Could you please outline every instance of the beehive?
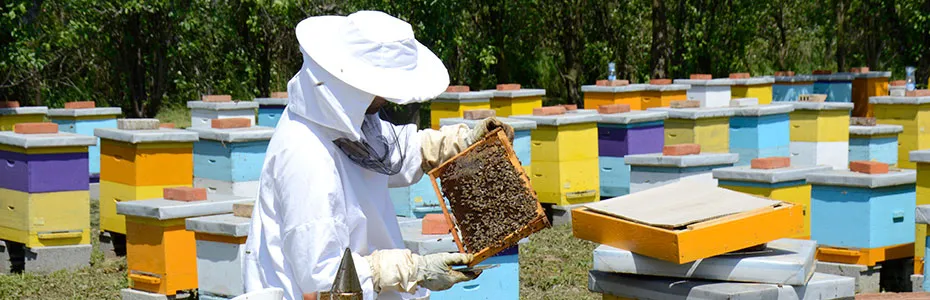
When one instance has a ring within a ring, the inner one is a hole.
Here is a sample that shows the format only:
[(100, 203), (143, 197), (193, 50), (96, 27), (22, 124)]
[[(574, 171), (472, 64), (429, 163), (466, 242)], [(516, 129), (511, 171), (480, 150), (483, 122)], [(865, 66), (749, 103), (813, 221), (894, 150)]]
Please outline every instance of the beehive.
[(804, 222), (800, 233), (792, 238), (809, 239), (811, 235), (810, 228), (811, 185), (806, 182), (806, 174), (830, 170), (830, 166), (792, 166), (784, 168), (768, 169), (753, 169), (749, 166), (736, 166), (728, 168), (721, 168), (713, 170), (713, 177), (718, 180), (718, 185), (723, 188), (796, 204), (803, 209)]
[(121, 202), (116, 205), (117, 213), (125, 218), (127, 250), (127, 268), (132, 289), (172, 296), (181, 290), (189, 290), (198, 288), (197, 255), (194, 231), (186, 230), (185, 218), (231, 213), (235, 203), (252, 203), (255, 199), (219, 194), (209, 194), (207, 200), (195, 201), (179, 201), (160, 198), (145, 200)]
[[(917, 205), (915, 213), (915, 222), (918, 230), (915, 242), (915, 247), (914, 268), (915, 274), (923, 275), (922, 286), (922, 290), (926, 291), (930, 289), (930, 268), (927, 268), (925, 259), (922, 254), (927, 252), (927, 245), (930, 245), (927, 241), (930, 240), (930, 235), (927, 234), (927, 227), (930, 222), (930, 205)], [(920, 174), (918, 170), (918, 182)], [(916, 256), (916, 254), (921, 254), (921, 256)]]
[(571, 113), (562, 115), (544, 116), (523, 115), (512, 118), (534, 121), (537, 125), (537, 129), (531, 132), (531, 180), (539, 198), (540, 202), (561, 205), (591, 202), (599, 200), (598, 147), (597, 122), (601, 119), (597, 113)]
[(701, 145), (702, 152), (715, 153), (724, 153), (729, 152), (730, 134), (729, 129), (730, 119), (735, 113), (735, 109), (727, 108), (654, 108), (650, 110), (668, 112), (668, 118), (665, 122), (665, 144), (670, 145), (695, 143)]
[(513, 115), (519, 115), (532, 114), (534, 108), (542, 107), (542, 97), (546, 95), (546, 90), (542, 89), (520, 89), (518, 90), (508, 90), (504, 91), (496, 90), (493, 91), (493, 98), (490, 99), (490, 108), (496, 111), (496, 116), (501, 117), (507, 117)]
[(835, 74), (818, 74), (812, 75), (815, 80), (813, 87), (813, 94), (823, 94), (827, 95), (826, 102), (831, 102), (852, 103), (852, 82), (854, 78), (854, 75), (850, 73), (837, 73)]
[(260, 126), (275, 128), (288, 103), (288, 98), (281, 98), (271, 97), (269, 98), (256, 98), (252, 101), (258, 103), (257, 125)]
[(908, 160), (909, 152), (917, 150), (930, 148), (930, 132), (924, 128), (930, 128), (930, 97), (902, 97), (881, 96), (877, 97), (870, 97), (870, 103), (873, 104), (874, 115), (878, 123), (890, 125), (899, 125), (903, 127), (903, 131), (898, 135), (898, 168), (916, 169), (916, 164)]
[(676, 156), (670, 156), (659, 153), (655, 154), (649, 154), (627, 155), (623, 160), (631, 167), (630, 180), (630, 194), (682, 181), (696, 181), (706, 184), (716, 186), (716, 182), (711, 173), (713, 169), (733, 166), (738, 160), (738, 154), (722, 153), (704, 153), (692, 155)]
[(802, 102), (794, 102), (794, 111), (790, 113), (790, 147), (792, 165), (827, 165), (839, 169), (846, 169), (848, 162), (849, 132), (849, 112), (853, 107), (852, 103)]
[(43, 122), (48, 111), (47, 107), (41, 106), (35, 106), (33, 107), (0, 108), (0, 131), (12, 131), (15, 124), (22, 123), (26, 123)]
[(244, 128), (193, 128), (187, 129), (198, 134), (201, 139), (193, 144), (193, 166), (194, 186), (205, 188), (212, 193), (219, 193), (250, 197), (258, 194), (259, 186), (259, 180), (269, 142), (274, 132), (274, 128), (257, 126)]
[(250, 229), (250, 218), (236, 216), (232, 214), (223, 214), (207, 216), (187, 218), (185, 222), (187, 230), (193, 232), (196, 246), (196, 256), (198, 292), (202, 298), (206, 296), (230, 299), (245, 293), (243, 281), (243, 274), (242, 263), (246, 253), (245, 243)]
[(731, 87), (731, 98), (754, 98), (758, 99), (760, 105), (764, 105), (771, 104), (773, 99), (773, 85), (775, 81), (774, 77), (753, 77), (755, 78), (733, 79), (733, 84)]
[(691, 85), (683, 84), (648, 84), (645, 91), (642, 94), (642, 102), (641, 106), (643, 110), (655, 107), (669, 107), (673, 101), (682, 101), (687, 100), (687, 92)]
[(473, 92), (443, 92), (430, 102), (431, 127), (438, 130), (440, 126), (440, 120), (446, 118), (463, 118), (465, 110), (490, 109), (490, 99), (494, 96), (494, 91), (477, 91)]
[(885, 163), (893, 166), (898, 163), (898, 135), (903, 131), (903, 127), (899, 125), (886, 125), (880, 124), (875, 126), (850, 126), (849, 151), (849, 161), (876, 161)]
[(174, 129), (140, 130), (128, 130), (104, 128), (96, 128), (95, 135), (100, 138), (101, 156), (100, 201), (100, 230), (118, 234), (126, 234), (124, 217), (116, 214), (116, 203), (161, 197), (164, 187), (192, 186), (193, 174), (193, 143), (198, 140), (198, 134), (190, 131)]
[(776, 105), (752, 106), (735, 108), (734, 114), (729, 121), (729, 152), (739, 154), (739, 161), (736, 165), (748, 165), (752, 159), (790, 155), (789, 144), (789, 131), (790, 126), (788, 114), (794, 110), (793, 106), (786, 104), (774, 104)]
[(649, 85), (645, 84), (631, 84), (623, 86), (606, 86), (588, 85), (582, 86), (581, 91), (583, 92), (584, 104), (584, 108), (589, 109), (595, 109), (602, 105), (619, 104), (629, 104), (631, 110), (643, 110), (643, 95), (647, 90)]
[(888, 71), (874, 71), (863, 73), (855, 73), (852, 85), (852, 100), (855, 106), (851, 116), (862, 117), (872, 117), (874, 114), (873, 106), (869, 103), (869, 98), (875, 96), (884, 96), (889, 95), (889, 79), (892, 73)]
[[(67, 109), (49, 109), (47, 114), (49, 119), (53, 122), (59, 125), (59, 131), (74, 133), (93, 137), (95, 128), (117, 128), (117, 123), (116, 118), (122, 113), (120, 108), (116, 107), (107, 107), (105, 108)], [(100, 151), (99, 146), (95, 144), (89, 147), (88, 151), (89, 157), (89, 170), (90, 174), (100, 174)]]
[(703, 80), (681, 79), (674, 80), (674, 84), (686, 84), (691, 86), (687, 93), (687, 100), (700, 101), (702, 107), (706, 108), (727, 107), (730, 105), (731, 95), (731, 86), (735, 83), (733, 79), (717, 78), (719, 79)]
[(251, 120), (251, 125), (256, 126), (256, 110), (259, 106), (259, 103), (251, 101), (210, 102), (200, 101), (188, 101), (187, 106), (191, 111), (191, 128), (211, 128), (211, 120), (215, 119), (234, 118), (246, 118)]
[(854, 278), (815, 272), (808, 282), (803, 285), (739, 283), (705, 280), (683, 280), (679, 278), (674, 278), (630, 275), (591, 271), (588, 277), (588, 285), (590, 291), (603, 294), (602, 300), (652, 299), (750, 299), (849, 299), (854, 297), (856, 283)]
[(855, 264), (870, 266), (882, 261), (909, 257), (913, 255), (914, 244), (915, 183), (916, 173), (912, 170), (896, 170), (883, 174), (866, 174), (843, 170), (836, 170), (807, 174), (807, 182), (812, 185), (811, 196), (811, 239), (816, 240), (820, 246), (817, 259), (822, 261)]
[[(920, 150), (918, 151), (911, 151), (908, 156), (909, 161), (916, 164), (916, 206), (930, 205), (930, 150)], [(923, 260), (925, 256), (925, 249), (927, 245), (924, 238), (929, 235), (927, 225), (919, 224), (915, 226), (915, 264)], [(920, 267), (924, 267), (921, 263)], [(919, 271), (919, 268), (914, 269)]]
[(777, 102), (784, 101), (793, 102), (798, 100), (798, 96), (804, 94), (810, 94), (814, 93), (814, 77), (810, 75), (798, 75), (796, 76), (775, 76), (772, 88), (772, 93), (773, 101)]
[(630, 167), (624, 162), (623, 157), (634, 154), (661, 153), (664, 145), (664, 122), (668, 115), (666, 112), (646, 111), (631, 111), (631, 112), (612, 114), (601, 114), (601, 119), (598, 123), (598, 137), (600, 192), (602, 197), (614, 197), (628, 194), (630, 187)]

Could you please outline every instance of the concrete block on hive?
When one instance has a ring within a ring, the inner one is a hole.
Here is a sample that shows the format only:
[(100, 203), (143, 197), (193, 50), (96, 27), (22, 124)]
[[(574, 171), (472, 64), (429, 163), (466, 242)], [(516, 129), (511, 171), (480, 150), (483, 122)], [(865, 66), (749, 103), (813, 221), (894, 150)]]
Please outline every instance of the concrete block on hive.
[(850, 125), (859, 126), (876, 126), (877, 124), (876, 119), (873, 117), (850, 117)]
[(887, 174), (889, 171), (889, 165), (885, 163), (869, 161), (854, 161), (849, 163), (849, 169), (854, 172), (868, 174)]
[(691, 80), (710, 80), (712, 79), (712, 75), (710, 74), (691, 74), (690, 77)]
[(49, 122), (41, 122), (39, 123), (20, 123), (14, 125), (14, 132), (20, 134), (49, 134), (58, 132), (58, 124)]
[(670, 85), (672, 82), (672, 80), (670, 79), (650, 79), (649, 84), (654, 85)]
[(496, 111), (492, 109), (478, 109), (474, 110), (465, 110), (463, 113), (463, 118), (469, 120), (479, 120), (497, 116), (496, 115)]
[(906, 91), (905, 96), (908, 97), (925, 97), (930, 96), (930, 90), (924, 89), (920, 90)]
[(240, 217), (251, 218), (252, 212), (254, 208), (254, 203), (238, 203), (233, 205), (233, 212), (234, 216)]
[(203, 95), (202, 97), (202, 101), (205, 102), (231, 102), (232, 100), (231, 95)]
[(751, 160), (751, 169), (772, 169), (785, 168), (790, 167), (790, 157), (768, 157), (766, 158), (758, 158)]
[(827, 95), (821, 94), (802, 94), (804, 95), (799, 95), (798, 100), (800, 102), (825, 102)]
[(595, 84), (597, 86), (624, 86), (629, 85), (629, 81), (627, 80), (597, 80)]
[(536, 116), (543, 116), (560, 115), (565, 113), (566, 112), (566, 108), (561, 106), (550, 106), (548, 107), (534, 108), (533, 111), (533, 115)]
[(501, 91), (507, 91), (520, 90), (522, 85), (518, 84), (511, 83), (509, 84), (499, 84), (496, 86), (496, 90)]
[(696, 108), (700, 107), (701, 102), (700, 101), (692, 100), (685, 100), (683, 101), (672, 101), (670, 104), (671, 108)]
[(603, 114), (612, 114), (630, 112), (631, 110), (629, 104), (609, 104), (607, 105), (602, 105), (597, 108), (598, 113)]
[(667, 145), (663, 147), (663, 155), (674, 156), (690, 155), (695, 154), (700, 154), (701, 148), (699, 144), (679, 144), (675, 145)]
[(425, 235), (431, 235), (448, 234), (451, 230), (451, 229), (443, 214), (428, 214), (424, 216), (422, 223), (421, 233)]
[(234, 128), (244, 128), (251, 127), (252, 123), (252, 120), (245, 118), (225, 118), (221, 119), (211, 119), (211, 128), (225, 129)]
[(17, 101), (0, 101), (0, 108), (18, 108), (20, 107), (20, 103)]
[(875, 293), (880, 291), (880, 280), (881, 266), (873, 266), (871, 267), (859, 265), (817, 261), (816, 272), (822, 273), (853, 278), (855, 283), (855, 291), (857, 294), (864, 293)]
[(455, 85), (453, 86), (448, 86), (446, 90), (446, 92), (451, 93), (459, 93), (470, 92), (470, 87), (466, 85)]
[(180, 187), (174, 187), (172, 188), (165, 188), (163, 191), (163, 197), (168, 200), (185, 201), (202, 201), (207, 199), (206, 189), (202, 188)]
[(286, 92), (273, 92), (270, 94), (270, 98), (288, 98), (288, 93)]
[(76, 101), (74, 102), (67, 102), (64, 104), (64, 108), (67, 109), (80, 109), (95, 108), (96, 106), (94, 101)]
[(159, 119), (117, 119), (117, 128), (121, 130), (152, 130), (159, 129), (160, 123)]
[(750, 73), (730, 73), (729, 76), (730, 79), (747, 79), (751, 78), (751, 77)]

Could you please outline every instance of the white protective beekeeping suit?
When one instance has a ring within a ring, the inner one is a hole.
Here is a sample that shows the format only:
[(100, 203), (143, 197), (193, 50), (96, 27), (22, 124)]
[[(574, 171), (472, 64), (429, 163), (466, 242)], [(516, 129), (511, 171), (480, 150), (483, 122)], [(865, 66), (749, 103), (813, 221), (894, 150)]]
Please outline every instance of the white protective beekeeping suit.
[[(375, 250), (388, 249), (403, 249), (403, 242), (387, 188), (410, 185), (422, 177), (423, 169), (433, 167), (464, 149), (485, 133), (490, 125), (471, 130), (463, 125), (435, 130), (416, 131), (416, 125), (396, 126), (364, 113), (376, 95), (399, 104), (429, 100), (443, 91), (449, 82), (447, 71), (435, 55), (415, 40), (409, 24), (378, 12), (358, 12), (347, 17), (333, 16), (308, 18), (299, 24), (296, 31), (304, 58), (303, 66), (288, 84), (289, 103), (269, 144), (261, 176), (259, 197), (255, 207), (243, 265), (246, 292), (270, 288), (284, 288), (286, 299), (301, 299), (301, 294), (329, 290), (345, 248), (351, 249), (366, 299), (402, 299), (412, 295), (403, 292), (425, 291), (416, 287), (448, 286), (465, 278), (434, 277), (451, 263), (465, 263), (469, 258), (462, 256), (436, 257), (411, 255), (407, 250)], [(332, 142), (338, 139), (357, 141), (373, 138), (379, 133), (362, 131), (362, 122), (371, 122), (366, 128), (380, 128), (381, 135), (397, 138), (398, 151), (392, 152), (389, 164), (398, 166), (399, 172), (391, 176), (367, 169), (352, 161)], [(488, 119), (485, 123), (500, 126), (499, 122)]]

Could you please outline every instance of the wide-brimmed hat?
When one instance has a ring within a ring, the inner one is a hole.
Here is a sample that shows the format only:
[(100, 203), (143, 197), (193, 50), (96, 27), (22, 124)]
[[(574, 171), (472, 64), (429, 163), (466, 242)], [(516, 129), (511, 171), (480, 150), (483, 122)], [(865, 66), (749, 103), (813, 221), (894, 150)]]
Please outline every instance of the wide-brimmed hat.
[(412, 27), (406, 22), (379, 11), (360, 11), (346, 16), (323, 16), (307, 18), (299, 23), (296, 28), (296, 34), (300, 45), (309, 57), (336, 78), (358, 89), (399, 104), (427, 101), (444, 92), (450, 82), (447, 70), (438, 57), (414, 38)]

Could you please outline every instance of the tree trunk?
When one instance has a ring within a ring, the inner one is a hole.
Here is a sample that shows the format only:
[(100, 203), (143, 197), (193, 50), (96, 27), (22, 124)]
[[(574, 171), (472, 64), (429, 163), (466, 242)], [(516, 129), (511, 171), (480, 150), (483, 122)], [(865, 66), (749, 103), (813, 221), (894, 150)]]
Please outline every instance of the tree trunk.
[(784, 19), (785, 19), (785, 10), (783, 5), (776, 5), (775, 14), (775, 24), (778, 31), (778, 38), (779, 38), (777, 54), (777, 66), (779, 70), (789, 70), (786, 64), (786, 60), (788, 49), (787, 30)]
[(651, 59), (651, 78), (668, 78), (668, 55), (669, 51), (668, 38), (668, 31), (665, 5), (663, 0), (652, 0), (652, 20), (653, 24), (652, 31), (652, 44), (650, 53)]
[(848, 7), (846, 0), (835, 0), (836, 37), (836, 49), (835, 58), (837, 66), (837, 71), (840, 72), (846, 69), (847, 42), (846, 31), (846, 14)]

